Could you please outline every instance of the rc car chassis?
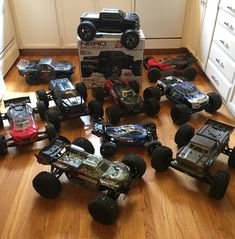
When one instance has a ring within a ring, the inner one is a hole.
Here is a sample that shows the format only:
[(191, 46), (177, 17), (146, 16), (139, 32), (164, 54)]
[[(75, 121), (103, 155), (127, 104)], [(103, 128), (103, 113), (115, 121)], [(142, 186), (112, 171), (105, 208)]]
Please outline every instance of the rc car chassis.
[(139, 85), (137, 81), (129, 81), (121, 79), (116, 80), (110, 79), (105, 81), (105, 85), (104, 88), (100, 87), (93, 87), (93, 97), (97, 100), (102, 103), (104, 101), (104, 97), (111, 96), (115, 105), (110, 107), (106, 108), (106, 114), (108, 119), (111, 124), (117, 124), (120, 120), (121, 117), (125, 117), (145, 112), (148, 115), (152, 116), (158, 113), (160, 109), (159, 100), (160, 95), (154, 94), (148, 97), (146, 96), (144, 100), (142, 98), (138, 93), (139, 91)]
[(17, 65), (18, 71), (21, 76), (23, 76), (28, 84), (33, 85), (40, 84), (46, 81), (47, 82), (50, 80), (60, 78), (70, 78), (71, 76), (74, 72), (74, 68), (72, 64), (70, 62), (66, 61), (55, 61), (51, 58), (42, 58), (44, 59), (36, 60), (27, 60), (21, 59)]
[(118, 147), (127, 145), (128, 146), (138, 146), (136, 147), (142, 146), (146, 147), (150, 156), (155, 148), (159, 143), (157, 139), (156, 127), (155, 123), (149, 121), (142, 124), (133, 124), (125, 125), (113, 126), (109, 124), (105, 124), (101, 118), (93, 123), (93, 128), (92, 133), (96, 135), (102, 139), (102, 144), (100, 148), (100, 152), (103, 157), (109, 157), (113, 156), (116, 152)]
[(139, 41), (139, 32), (138, 32), (140, 24), (138, 15), (134, 13), (124, 13), (123, 11), (116, 9), (103, 9), (100, 13), (86, 12), (82, 15), (80, 19), (80, 23), (77, 29), (77, 33), (79, 37), (80, 37), (82, 41), (89, 41), (93, 40), (96, 35), (96, 32), (118, 33), (122, 33), (121, 37), (121, 41), (122, 45), (128, 49), (133, 49), (138, 45)]
[(197, 61), (195, 57), (190, 53), (191, 54), (186, 54), (177, 56), (176, 58), (170, 57), (164, 58), (160, 58), (146, 57), (144, 60), (144, 68), (148, 70), (148, 74), (147, 74), (149, 82), (157, 82), (161, 77), (172, 76), (181, 76), (187, 79), (188, 80), (192, 80), (197, 76), (197, 72), (195, 68), (190, 65), (194, 64)]
[(0, 113), (0, 127), (4, 127), (4, 120), (8, 120), (10, 125), (10, 133), (11, 137), (6, 139), (3, 135), (0, 135), (0, 155), (5, 155), (8, 151), (8, 147), (22, 146), (23, 145), (43, 140), (47, 138), (50, 140), (56, 137), (56, 132), (53, 125), (49, 124), (45, 126), (45, 131), (38, 131), (38, 127), (35, 122), (34, 118), (34, 114), (38, 112), (37, 108), (32, 108), (29, 103), (31, 103), (29, 97), (22, 97), (4, 101), (5, 108), (7, 109), (7, 113)]
[(130, 69), (135, 76), (141, 76), (142, 60), (140, 60), (134, 61), (134, 57), (130, 55), (128, 55), (121, 51), (101, 51), (98, 56), (85, 56), (81, 62), (81, 66), (82, 76), (85, 77), (90, 77), (94, 71), (95, 72), (102, 73), (106, 79), (107, 78), (111, 77), (114, 75), (120, 77), (123, 68), (124, 69)]
[[(75, 88), (72, 84), (66, 77), (61, 79), (53, 80), (49, 82), (49, 93), (42, 89), (36, 91), (37, 101), (37, 105), (41, 118), (46, 120), (54, 125), (56, 129), (60, 129), (61, 125), (61, 121), (82, 116), (89, 115), (95, 118), (103, 117), (103, 109), (101, 104), (97, 101), (93, 100), (88, 103), (88, 106), (86, 106), (87, 92), (85, 84), (82, 82), (75, 84)], [(54, 101), (56, 106), (49, 108), (49, 101)]]
[(174, 122), (179, 125), (183, 124), (190, 120), (191, 115), (197, 112), (204, 110), (209, 113), (214, 113), (220, 108), (222, 104), (222, 100), (219, 94), (215, 92), (210, 93), (206, 94), (198, 90), (196, 86), (185, 80), (184, 82), (183, 80), (173, 76), (168, 76), (170, 77), (163, 78), (157, 81), (157, 85), (149, 88), (144, 91), (144, 97), (158, 94), (161, 96), (165, 95), (168, 99), (175, 103), (171, 110), (171, 117)]
[(118, 215), (118, 206), (116, 201), (121, 194), (127, 194), (136, 179), (141, 178), (145, 172), (146, 168), (146, 164), (142, 158), (134, 154), (126, 155), (121, 162), (111, 162), (101, 157), (95, 156), (93, 155), (94, 151), (93, 145), (85, 138), (80, 137), (76, 139), (71, 143), (68, 139), (62, 136), (59, 136), (51, 141), (49, 145), (43, 148), (36, 157), (38, 162), (42, 164), (51, 166), (51, 172), (40, 172), (33, 180), (33, 185), (36, 191), (42, 196), (46, 198), (56, 198), (59, 194), (62, 188), (59, 178), (64, 172), (68, 179), (95, 190), (104, 191), (90, 201), (88, 208), (92, 217), (99, 222), (105, 224), (110, 224), (114, 222)]
[(210, 167), (216, 160), (221, 153), (229, 156), (228, 161), (228, 165), (233, 168), (235, 168), (235, 146), (233, 149), (228, 146), (230, 135), (234, 128), (230, 126), (217, 121), (208, 120), (205, 125), (194, 134), (194, 128), (187, 124), (182, 125), (176, 133), (175, 137), (175, 141), (180, 148), (176, 155), (175, 159), (172, 158), (172, 150), (167, 147), (159, 145), (153, 152), (151, 161), (152, 167), (158, 171), (165, 171), (170, 166), (197, 179), (210, 185), (210, 196), (216, 199), (222, 199), (227, 189), (230, 180), (230, 176), (227, 172), (219, 170), (213, 176), (209, 171)]

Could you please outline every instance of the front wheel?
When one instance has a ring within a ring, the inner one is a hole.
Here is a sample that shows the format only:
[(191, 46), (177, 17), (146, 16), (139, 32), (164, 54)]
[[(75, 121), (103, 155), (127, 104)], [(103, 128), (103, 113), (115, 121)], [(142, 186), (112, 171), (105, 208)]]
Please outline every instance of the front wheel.
[(144, 92), (143, 93), (143, 97), (145, 100), (149, 98), (157, 98), (155, 99), (160, 100), (161, 96), (161, 92), (160, 92), (159, 88), (152, 86), (145, 88)]
[(73, 144), (84, 149), (87, 152), (91, 154), (94, 154), (95, 150), (91, 142), (87, 139), (83, 137), (78, 137), (74, 140), (73, 140), (72, 144)]
[(45, 90), (44, 89), (40, 89), (35, 92), (36, 93), (36, 97), (38, 101), (42, 101), (45, 105), (46, 108), (48, 108), (49, 104), (49, 102), (47, 94)]
[(174, 140), (176, 144), (180, 147), (184, 146), (191, 140), (194, 135), (195, 130), (191, 125), (187, 124), (183, 124), (177, 131), (175, 135), (175, 136)]
[(109, 157), (113, 156), (116, 152), (117, 151), (117, 147), (114, 143), (106, 142), (102, 144), (100, 148), (100, 152), (103, 157)]
[(130, 29), (127, 30), (122, 34), (121, 38), (121, 42), (124, 47), (128, 49), (132, 49), (136, 47), (138, 45), (139, 41), (139, 35), (137, 31)]
[(77, 33), (79, 37), (80, 37), (82, 41), (89, 41), (93, 40), (96, 34), (96, 28), (94, 24), (92, 22), (88, 21), (83, 21), (83, 23), (82, 21), (78, 27), (77, 32)]
[(26, 82), (30, 85), (35, 85), (39, 84), (37, 77), (34, 75), (30, 74), (26, 76), (25, 77)]
[(214, 92), (206, 94), (208, 95), (209, 99), (208, 103), (205, 109), (205, 111), (209, 113), (213, 113), (217, 111), (222, 105), (222, 101), (221, 97), (218, 93)]
[(184, 76), (187, 80), (191, 81), (195, 79), (194, 78), (197, 76), (197, 72), (195, 68), (193, 67), (187, 67), (183, 72), (183, 78)]
[(119, 213), (119, 209), (116, 201), (115, 201), (107, 195), (100, 194), (95, 197), (89, 202), (88, 209), (90, 214), (94, 219), (95, 220), (103, 224), (107, 224), (108, 225), (114, 223), (117, 218)]
[(146, 166), (147, 168), (145, 161), (139, 156), (135, 154), (128, 154), (124, 156), (124, 158), (120, 161), (129, 167), (130, 169), (131, 174), (134, 179), (138, 179), (142, 177), (144, 174), (146, 170)]
[(56, 198), (60, 194), (62, 187), (60, 182), (58, 178), (57, 178), (49, 172), (43, 171), (44, 172), (40, 172), (37, 176), (35, 176), (32, 183), (34, 188), (42, 197), (52, 199)]
[(190, 117), (191, 117), (191, 113), (189, 108), (184, 104), (177, 104), (173, 106), (171, 110), (171, 117), (174, 123), (179, 124), (177, 125), (181, 125), (189, 121)]
[(37, 101), (36, 104), (38, 111), (40, 117), (43, 122), (45, 119), (46, 106), (45, 106), (44, 102), (40, 100), (41, 101)]
[(145, 100), (143, 106), (143, 110), (146, 114), (150, 116), (154, 116), (156, 114), (160, 111), (160, 106), (159, 101), (155, 98), (149, 98)]

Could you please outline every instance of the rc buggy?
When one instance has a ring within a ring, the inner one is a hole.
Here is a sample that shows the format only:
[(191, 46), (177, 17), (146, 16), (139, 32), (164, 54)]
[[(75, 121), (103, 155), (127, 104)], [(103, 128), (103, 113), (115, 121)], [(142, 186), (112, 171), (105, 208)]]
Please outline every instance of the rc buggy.
[(72, 181), (88, 187), (94, 190), (103, 191), (91, 200), (88, 206), (89, 212), (94, 219), (103, 224), (110, 224), (114, 222), (118, 215), (118, 205), (116, 201), (121, 194), (127, 194), (136, 179), (141, 178), (145, 172), (146, 168), (146, 164), (142, 158), (134, 154), (128, 154), (119, 162), (111, 162), (101, 157), (95, 156), (93, 155), (94, 151), (93, 145), (86, 138), (77, 138), (72, 143), (64, 137), (60, 136), (51, 141), (49, 145), (43, 148), (36, 157), (38, 162), (42, 164), (51, 166), (51, 172), (40, 172), (33, 180), (33, 186), (40, 195), (46, 198), (55, 198), (59, 195), (62, 186), (59, 180), (59, 178), (64, 172), (68, 179)]
[(102, 144), (100, 148), (100, 152), (102, 156), (107, 157), (113, 156), (116, 152), (118, 147), (127, 145), (128, 146), (144, 146), (148, 149), (148, 153), (151, 155), (156, 146), (160, 144), (157, 139), (156, 127), (155, 123), (151, 122), (146, 122), (143, 124), (134, 124), (114, 126), (106, 123), (106, 124), (100, 119), (93, 123), (93, 128), (92, 133), (102, 138)]
[(23, 76), (28, 84), (33, 85), (40, 84), (46, 81), (59, 78), (70, 78), (71, 76), (74, 72), (74, 68), (72, 64), (70, 62), (66, 61), (55, 61), (51, 58), (42, 58), (44, 59), (36, 60), (27, 60), (21, 59), (17, 65), (18, 71), (21, 76)]
[(190, 118), (193, 113), (198, 112), (204, 110), (210, 113), (214, 113), (220, 108), (222, 104), (222, 100), (219, 94), (215, 92), (210, 93), (206, 94), (198, 90), (196, 86), (185, 80), (184, 82), (183, 80), (173, 76), (168, 76), (170, 77), (163, 78), (157, 81), (156, 87), (149, 88), (144, 91), (144, 97), (153, 95), (157, 94), (163, 96), (164, 94), (167, 98), (175, 103), (171, 110), (171, 117), (174, 122), (179, 125), (186, 123)]
[(140, 76), (141, 74), (142, 64), (142, 60), (138, 60), (134, 61), (134, 57), (130, 55), (128, 55), (121, 51), (101, 51), (98, 56), (85, 56), (81, 62), (81, 66), (82, 76), (85, 77), (90, 77), (94, 71), (95, 72), (102, 73), (106, 79), (107, 78), (114, 76), (112, 75), (120, 76), (122, 72), (122, 69), (130, 69), (135, 76)]
[(227, 189), (230, 180), (230, 176), (227, 172), (219, 170), (213, 176), (209, 171), (210, 167), (216, 160), (218, 156), (222, 153), (229, 156), (228, 160), (228, 164), (230, 167), (235, 168), (235, 146), (233, 149), (229, 147), (229, 141), (230, 135), (233, 131), (233, 127), (213, 120), (208, 120), (204, 126), (195, 133), (193, 127), (187, 124), (182, 125), (177, 132), (175, 136), (175, 141), (180, 148), (176, 155), (175, 159), (172, 158), (172, 150), (167, 147), (159, 145), (154, 151), (152, 155), (152, 162), (151, 160), (152, 167), (158, 171), (165, 171), (170, 166), (197, 179), (210, 185), (210, 196), (216, 199), (222, 199)]
[(8, 151), (8, 147), (19, 146), (43, 140), (47, 138), (50, 140), (56, 137), (56, 132), (53, 125), (49, 124), (45, 126), (45, 131), (38, 131), (38, 127), (35, 122), (34, 118), (34, 114), (37, 113), (37, 108), (33, 109), (30, 105), (30, 101), (29, 97), (23, 97), (4, 101), (4, 104), (7, 109), (7, 113), (0, 113), (0, 127), (4, 127), (4, 120), (8, 120), (10, 125), (10, 133), (11, 137), (6, 139), (3, 135), (0, 135), (0, 155), (5, 155)]
[(192, 80), (196, 77), (197, 73), (196, 69), (191, 65), (196, 62), (196, 58), (191, 54), (183, 54), (185, 55), (180, 55), (175, 58), (171, 57), (164, 58), (160, 58), (146, 57), (144, 60), (144, 68), (148, 70), (148, 74), (147, 74), (149, 82), (157, 82), (161, 77), (172, 76), (181, 76), (187, 79), (188, 80)]
[[(90, 115), (96, 118), (102, 117), (103, 113), (103, 109), (101, 104), (97, 101), (93, 100), (88, 103), (88, 106), (86, 106), (87, 90), (84, 83), (82, 82), (76, 84), (75, 87), (72, 84), (66, 77), (65, 78), (53, 80), (49, 82), (49, 93), (42, 89), (36, 91), (37, 101), (39, 112), (42, 119), (46, 118), (48, 122), (52, 123), (56, 129), (60, 129), (61, 125), (61, 121), (82, 116), (86, 115)], [(54, 100), (55, 106), (49, 108), (49, 102)]]
[(111, 124), (116, 124), (121, 120), (119, 118), (133, 115), (144, 112), (148, 115), (152, 116), (158, 113), (160, 109), (159, 101), (159, 97), (155, 95), (151, 95), (150, 97), (145, 96), (145, 100), (138, 94), (139, 90), (139, 85), (137, 81), (127, 81), (122, 79), (114, 80), (109, 79), (105, 81), (105, 85), (104, 88), (100, 87), (93, 87), (93, 98), (100, 102), (103, 102), (105, 96), (111, 96), (116, 106), (111, 106), (106, 109), (106, 113), (107, 117)]
[(103, 9), (100, 13), (86, 12), (82, 15), (80, 19), (80, 23), (77, 29), (77, 33), (79, 37), (80, 37), (82, 41), (89, 41), (93, 40), (96, 35), (96, 32), (118, 33), (122, 33), (121, 37), (121, 41), (122, 45), (128, 49), (133, 49), (138, 45), (139, 41), (139, 32), (138, 32), (140, 25), (139, 16), (134, 13), (124, 13), (123, 11), (116, 9)]

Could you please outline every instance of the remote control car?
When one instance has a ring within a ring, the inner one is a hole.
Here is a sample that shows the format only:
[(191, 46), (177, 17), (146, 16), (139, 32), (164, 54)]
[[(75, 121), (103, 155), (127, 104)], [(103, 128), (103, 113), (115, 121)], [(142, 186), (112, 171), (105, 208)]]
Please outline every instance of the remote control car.
[(214, 92), (206, 94), (198, 90), (196, 86), (191, 83), (187, 81), (183, 81), (183, 80), (173, 76), (168, 76), (170, 77), (163, 78), (157, 81), (157, 86), (147, 89), (144, 93), (144, 97), (148, 97), (152, 95), (159, 94), (162, 96), (164, 95), (170, 100), (176, 103), (171, 110), (171, 117), (174, 122), (179, 125), (186, 123), (190, 118), (193, 113), (198, 112), (204, 110), (210, 113), (215, 113), (222, 105), (222, 101), (221, 97), (218, 93)]
[(91, 200), (88, 206), (89, 212), (94, 219), (99, 222), (105, 224), (112, 224), (117, 219), (119, 211), (117, 201), (116, 201), (121, 194), (127, 194), (135, 181), (144, 175), (146, 168), (145, 161), (140, 157), (134, 154), (127, 154), (121, 161), (111, 162), (101, 157), (95, 156), (93, 155), (94, 151), (93, 145), (86, 139), (81, 137), (74, 140), (71, 144), (65, 137), (59, 136), (57, 138), (51, 141), (49, 145), (43, 148), (36, 157), (38, 162), (42, 164), (51, 166), (51, 172), (40, 172), (33, 180), (33, 186), (38, 193), (43, 197), (52, 199), (58, 197), (62, 187), (59, 178), (64, 172), (67, 177), (70, 180), (86, 186), (94, 190), (103, 191)]
[(116, 9), (103, 9), (100, 13), (88, 12), (83, 13), (80, 19), (80, 23), (78, 27), (77, 32), (78, 36), (80, 37), (82, 41), (89, 41), (93, 40), (96, 35), (96, 32), (118, 33), (122, 33), (121, 38), (121, 42), (124, 47), (128, 49), (133, 49), (138, 45), (139, 41), (139, 34), (138, 29), (139, 31), (140, 23), (139, 16), (134, 13), (124, 13), (123, 11)]
[(94, 71), (95, 72), (102, 73), (106, 79), (107, 78), (111, 77), (114, 75), (120, 77), (121, 73), (122, 73), (122, 69), (130, 69), (135, 76), (139, 76), (141, 75), (142, 65), (142, 60), (138, 60), (134, 61), (134, 57), (130, 55), (128, 55), (121, 51), (101, 51), (98, 56), (85, 56), (81, 62), (81, 66), (82, 76), (85, 77), (90, 77)]
[(0, 155), (5, 155), (8, 151), (8, 147), (19, 146), (43, 140), (47, 138), (50, 140), (56, 137), (56, 132), (53, 125), (49, 124), (45, 126), (45, 131), (38, 131), (38, 127), (35, 122), (34, 117), (35, 112), (36, 114), (36, 109), (34, 109), (29, 105), (30, 101), (29, 97), (23, 97), (4, 101), (4, 104), (7, 109), (7, 113), (0, 113), (0, 127), (3, 127), (4, 123), (3, 122), (4, 120), (8, 120), (10, 127), (10, 133), (11, 137), (7, 139), (2, 135), (0, 135)]
[(160, 58), (146, 57), (144, 60), (144, 68), (148, 70), (148, 74), (147, 74), (149, 82), (157, 82), (161, 77), (172, 76), (182, 76), (188, 80), (192, 80), (197, 76), (197, 72), (195, 68), (191, 66), (197, 61), (195, 57), (191, 54), (183, 54), (185, 55), (180, 55), (175, 58), (171, 57), (164, 58)]
[(115, 126), (103, 123), (102, 118), (93, 123), (93, 128), (92, 133), (102, 138), (102, 144), (100, 148), (100, 152), (103, 157), (108, 157), (113, 156), (116, 152), (118, 146), (143, 146), (147, 147), (149, 155), (151, 155), (156, 145), (160, 144), (157, 139), (156, 127), (155, 123), (151, 122), (146, 122), (143, 124), (134, 124)]
[(74, 72), (74, 68), (72, 64), (70, 62), (66, 61), (55, 61), (51, 58), (42, 58), (44, 59), (36, 60), (27, 60), (21, 59), (17, 65), (18, 71), (21, 76), (23, 76), (28, 84), (33, 85), (40, 84), (46, 81), (46, 82), (53, 79), (62, 78), (70, 78), (71, 76)]
[(131, 116), (131, 115), (140, 113), (144, 112), (148, 115), (152, 116), (158, 113), (160, 109), (159, 96), (152, 95), (149, 97), (146, 96), (144, 101), (138, 93), (139, 91), (139, 85), (137, 81), (129, 81), (121, 79), (117, 80), (112, 80), (110, 79), (105, 81), (105, 85), (104, 88), (100, 87), (93, 87), (93, 97), (100, 102), (103, 102), (105, 96), (111, 96), (113, 100), (116, 105), (106, 108), (107, 117), (111, 124), (117, 124), (120, 120), (121, 117)]
[(208, 120), (204, 126), (195, 133), (193, 127), (187, 124), (182, 125), (177, 132), (175, 136), (175, 141), (180, 148), (176, 155), (176, 159), (172, 159), (172, 150), (167, 147), (159, 145), (153, 152), (151, 161), (152, 167), (158, 171), (165, 171), (170, 166), (197, 179), (210, 185), (210, 196), (217, 199), (222, 199), (227, 189), (230, 180), (230, 176), (227, 172), (219, 170), (213, 176), (209, 171), (210, 167), (216, 160), (221, 153), (229, 156), (228, 163), (229, 167), (235, 168), (235, 146), (233, 149), (228, 146), (230, 135), (233, 131), (233, 127), (219, 122), (218, 121)]
[[(61, 79), (51, 80), (49, 83), (49, 93), (42, 89), (36, 91), (36, 95), (38, 100), (37, 103), (41, 113), (40, 115), (43, 120), (46, 116), (47, 121), (53, 124), (57, 130), (61, 128), (61, 121), (69, 119), (87, 115), (91, 115), (92, 117), (99, 118), (103, 116), (103, 109), (101, 104), (97, 101), (93, 100), (88, 103), (86, 107), (87, 91), (85, 84), (82, 82), (77, 83), (74, 87), (70, 81), (66, 77)], [(56, 106), (49, 108), (49, 101), (51, 101), (53, 100)]]

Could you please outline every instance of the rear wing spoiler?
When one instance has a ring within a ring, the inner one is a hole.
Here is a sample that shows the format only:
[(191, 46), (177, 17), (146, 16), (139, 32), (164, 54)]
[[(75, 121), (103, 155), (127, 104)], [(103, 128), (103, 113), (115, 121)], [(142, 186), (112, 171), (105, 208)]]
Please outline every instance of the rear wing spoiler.
[(220, 122), (210, 119), (209, 118), (206, 122), (206, 124), (211, 125), (212, 127), (220, 130), (227, 131), (231, 134), (233, 132), (234, 128), (233, 126), (225, 124), (225, 123)]
[(27, 103), (31, 103), (31, 101), (29, 97), (30, 96), (26, 96), (24, 97), (20, 97), (7, 100), (4, 100), (4, 104), (5, 108), (11, 105), (12, 104)]

